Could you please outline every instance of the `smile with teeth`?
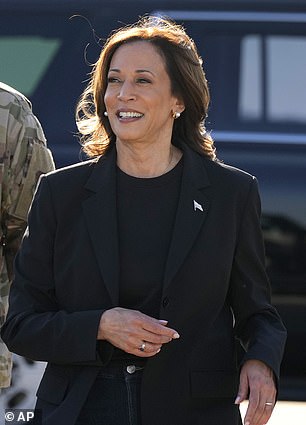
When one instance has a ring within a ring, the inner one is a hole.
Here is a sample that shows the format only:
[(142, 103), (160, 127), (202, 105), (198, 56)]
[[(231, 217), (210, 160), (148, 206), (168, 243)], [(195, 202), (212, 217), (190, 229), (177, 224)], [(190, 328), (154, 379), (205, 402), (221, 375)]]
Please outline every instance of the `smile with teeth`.
[(129, 118), (140, 118), (144, 115), (143, 114), (136, 112), (124, 112), (122, 111), (118, 113), (119, 118), (124, 118), (122, 119)]

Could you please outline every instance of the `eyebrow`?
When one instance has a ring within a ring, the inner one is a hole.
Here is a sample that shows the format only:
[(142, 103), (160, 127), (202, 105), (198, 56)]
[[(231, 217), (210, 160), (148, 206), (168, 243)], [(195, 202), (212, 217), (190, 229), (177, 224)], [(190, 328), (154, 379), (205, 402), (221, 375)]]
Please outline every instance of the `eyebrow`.
[[(137, 73), (149, 73), (153, 76), (155, 75), (152, 71), (144, 69), (140, 69), (135, 71)], [(111, 68), (110, 70), (109, 68), (109, 72), (115, 72), (119, 73), (121, 72), (120, 69), (115, 68)]]

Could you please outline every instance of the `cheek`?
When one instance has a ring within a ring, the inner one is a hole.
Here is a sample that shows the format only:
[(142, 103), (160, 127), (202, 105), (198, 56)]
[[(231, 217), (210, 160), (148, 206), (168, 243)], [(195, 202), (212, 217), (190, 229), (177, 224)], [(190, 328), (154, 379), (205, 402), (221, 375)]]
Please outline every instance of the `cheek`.
[(109, 102), (109, 95), (107, 91), (104, 96), (104, 102), (105, 106), (108, 106)]
[(111, 91), (108, 89), (107, 89), (104, 96), (104, 104), (107, 106), (111, 106), (114, 101), (114, 97), (115, 98)]

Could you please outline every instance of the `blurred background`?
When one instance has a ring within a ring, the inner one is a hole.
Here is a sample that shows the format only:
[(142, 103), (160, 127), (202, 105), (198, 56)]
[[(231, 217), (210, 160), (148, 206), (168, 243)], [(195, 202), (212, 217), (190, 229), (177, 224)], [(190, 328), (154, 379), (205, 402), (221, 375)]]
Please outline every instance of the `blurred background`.
[[(284, 0), (248, 1), (160, 0), (0, 0), (0, 80), (23, 92), (32, 102), (34, 112), (42, 123), (58, 168), (83, 159), (74, 120), (75, 105), (86, 84), (92, 65), (96, 60), (106, 37), (114, 29), (133, 22), (146, 13), (168, 16), (183, 24), (198, 46), (209, 83), (212, 99), (206, 126), (215, 140), (219, 159), (252, 173), (258, 178), (262, 200), (262, 226), (265, 240), (267, 268), (271, 282), (273, 303), (279, 311), (288, 330), (288, 340), (283, 363), (279, 398), (284, 401), (278, 405), (272, 424), (288, 423), (287, 412), (296, 424), (306, 424), (306, 343), (306, 1)], [(14, 356), (13, 386), (1, 393), (0, 407), (32, 407), (34, 396), (44, 365)]]

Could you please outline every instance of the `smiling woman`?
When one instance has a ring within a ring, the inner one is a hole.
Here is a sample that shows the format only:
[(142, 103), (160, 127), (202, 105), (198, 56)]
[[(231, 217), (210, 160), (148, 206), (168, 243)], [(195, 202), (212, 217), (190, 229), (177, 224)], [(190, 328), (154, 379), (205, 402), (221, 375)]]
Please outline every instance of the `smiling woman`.
[[(10, 349), (29, 358), (47, 361), (48, 365), (38, 391), (37, 408), (42, 410), (44, 423), (50, 425), (82, 425), (92, 423), (103, 425), (183, 425), (200, 423), (242, 425), (239, 404), (249, 396), (245, 425), (264, 425), (268, 420), (275, 405), (280, 365), (286, 333), (278, 314), (270, 303), (269, 285), (265, 271), (263, 244), (260, 226), (260, 201), (255, 177), (216, 161), (213, 141), (204, 128), (209, 102), (209, 91), (201, 61), (194, 43), (182, 27), (164, 19), (148, 17), (115, 33), (107, 40), (93, 69), (91, 79), (78, 105), (77, 118), (85, 150), (93, 159), (59, 170), (42, 178), (29, 214), (29, 227), (16, 261), (15, 278), (11, 289), (10, 308), (2, 334)], [(244, 350), (243, 356), (237, 346), (238, 339)]]
[[(174, 145), (177, 138), (186, 139), (187, 133), (189, 142), (193, 149), (213, 159), (215, 158), (215, 151), (213, 141), (205, 126), (205, 120), (207, 115), (210, 98), (208, 87), (200, 56), (193, 41), (180, 26), (161, 19), (152, 32), (152, 26), (156, 18), (142, 20), (139, 26), (131, 26), (116, 32), (108, 39), (92, 72), (92, 79), (83, 94), (77, 108), (77, 119), (78, 127), (83, 136), (84, 149), (90, 156), (103, 154), (115, 141), (116, 135), (111, 127), (111, 123), (104, 115), (106, 108), (105, 95), (113, 91), (113, 86), (117, 87), (123, 83), (122, 68), (118, 69), (114, 64), (114, 60), (123, 62), (118, 55), (117, 49), (121, 51), (120, 47), (125, 47), (125, 53), (120, 53), (121, 57), (133, 54), (133, 59), (140, 49), (143, 55), (138, 54), (138, 65), (129, 59), (130, 69), (125, 72), (134, 72), (133, 80), (134, 86), (144, 93), (150, 89), (152, 95), (164, 97), (168, 95), (177, 102), (171, 107), (172, 122), (184, 111), (180, 119), (175, 122), (170, 137)], [(122, 88), (124, 98), (126, 86), (130, 91), (131, 80), (126, 80)], [(161, 101), (160, 105), (164, 111), (167, 106)], [(130, 46), (135, 43), (137, 48)], [(197, 74), (195, 79), (192, 74)]]
[[(112, 58), (109, 71), (107, 88), (105, 93), (104, 100), (110, 124), (113, 132), (116, 136), (116, 145), (119, 168), (127, 173), (136, 177), (154, 177), (162, 174), (172, 166), (177, 164), (181, 156), (180, 151), (173, 145), (170, 150), (173, 123), (176, 112), (182, 113), (184, 109), (183, 101), (172, 94), (170, 79), (166, 71), (164, 59), (156, 48), (145, 41), (136, 41), (121, 46), (117, 49)], [(140, 155), (135, 163), (135, 153), (133, 147), (137, 146)]]

